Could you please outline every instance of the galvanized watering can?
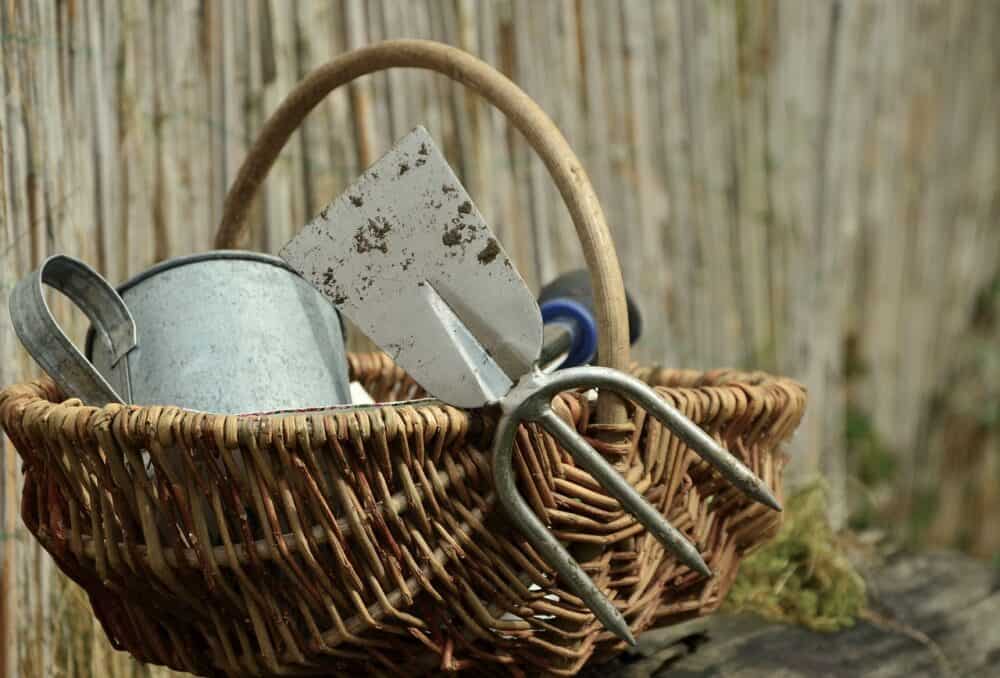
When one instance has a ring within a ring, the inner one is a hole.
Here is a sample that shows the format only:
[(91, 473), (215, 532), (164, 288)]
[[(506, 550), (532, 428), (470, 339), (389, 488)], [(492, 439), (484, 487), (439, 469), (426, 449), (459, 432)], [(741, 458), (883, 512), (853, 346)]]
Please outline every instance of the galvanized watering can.
[[(69, 397), (78, 397), (87, 405), (100, 406), (113, 402), (143, 405), (173, 405), (200, 411), (232, 415), (350, 403), (343, 330), (337, 309), (278, 258), (250, 252), (225, 250), (167, 260), (136, 276), (115, 290), (102, 276), (82, 262), (64, 255), (53, 256), (15, 286), (9, 303), (14, 329), (28, 352)], [(59, 290), (82, 310), (93, 324), (82, 355), (58, 326), (44, 298), (43, 285)]]

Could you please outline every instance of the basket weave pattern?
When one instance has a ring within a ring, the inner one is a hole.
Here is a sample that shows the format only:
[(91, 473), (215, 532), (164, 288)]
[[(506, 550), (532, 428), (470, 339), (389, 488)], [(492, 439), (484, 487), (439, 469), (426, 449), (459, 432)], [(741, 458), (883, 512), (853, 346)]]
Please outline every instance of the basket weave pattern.
[[(487, 454), (494, 418), (489, 411), (465, 411), (422, 399), (419, 387), (382, 354), (350, 355), (351, 374), (379, 401), (412, 400), (397, 404), (290, 414), (222, 416), (165, 407), (108, 406), (100, 409), (62, 398), (48, 379), (0, 391), (0, 422), (23, 458), (26, 476), (21, 513), (27, 525), (68, 575), (85, 589), (112, 643), (143, 660), (205, 675), (409, 674), (475, 669), (478, 673), (575, 673), (585, 662), (609, 656), (623, 647), (559, 581), (496, 507)], [(522, 425), (517, 437), (515, 459), (521, 493), (623, 611), (634, 633), (715, 610), (733, 581), (741, 556), (776, 532), (781, 515), (749, 501), (641, 410), (630, 410), (625, 444), (611, 445), (593, 439), (602, 427), (591, 423), (592, 405), (582, 393), (564, 393), (554, 407), (614, 463), (634, 486), (696, 544), (716, 576), (706, 580), (679, 564), (542, 430)], [(804, 411), (805, 390), (795, 382), (757, 373), (683, 371), (642, 368), (633, 371), (742, 460), (780, 497), (781, 445), (794, 431)]]

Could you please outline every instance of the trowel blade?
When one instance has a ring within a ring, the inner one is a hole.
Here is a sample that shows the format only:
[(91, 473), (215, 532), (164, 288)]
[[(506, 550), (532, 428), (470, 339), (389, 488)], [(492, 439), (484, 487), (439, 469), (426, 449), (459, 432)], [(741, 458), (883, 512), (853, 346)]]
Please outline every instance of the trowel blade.
[(538, 361), (542, 342), (542, 323), (537, 303), (471, 199), (424, 128), (418, 127), (405, 137), (282, 249), (279, 255), (318, 289), (433, 396), (459, 407), (477, 407), (496, 402)]

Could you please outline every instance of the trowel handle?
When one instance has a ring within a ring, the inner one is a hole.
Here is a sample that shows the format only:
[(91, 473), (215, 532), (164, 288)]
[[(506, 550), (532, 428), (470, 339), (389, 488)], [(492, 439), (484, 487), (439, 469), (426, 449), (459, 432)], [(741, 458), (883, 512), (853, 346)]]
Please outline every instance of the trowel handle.
[(131, 315), (117, 291), (99, 274), (81, 261), (64, 255), (55, 255), (45, 260), (37, 270), (18, 282), (11, 294), (9, 306), (13, 326), (20, 341), (31, 356), (56, 383), (65, 396), (79, 398), (89, 405), (100, 406), (114, 402), (125, 402), (94, 366), (74, 345), (58, 325), (45, 299), (43, 285), (60, 291), (83, 311), (100, 336), (111, 345), (112, 366), (125, 359), (126, 363), (119, 371), (126, 399), (130, 399), (128, 376), (127, 355), (137, 344), (135, 324)]
[[(546, 365), (562, 355), (567, 355), (558, 367), (565, 368), (577, 366), (593, 362), (597, 349), (597, 333), (592, 288), (588, 271), (580, 269), (561, 275), (544, 286), (539, 295), (538, 300), (544, 324), (545, 338), (539, 364)], [(626, 288), (626, 299), (630, 332), (629, 341), (633, 346), (641, 335), (641, 315), (637, 304)]]
[[(226, 249), (237, 245), (245, 228), (245, 219), (254, 196), (285, 144), (310, 111), (331, 92), (363, 75), (392, 68), (413, 68), (437, 71), (474, 90), (504, 113), (512, 125), (519, 130), (546, 165), (567, 206), (578, 234), (593, 283), (600, 360), (603, 365), (626, 370), (629, 365), (628, 316), (621, 273), (615, 249), (601, 206), (583, 167), (558, 128), (533, 99), (496, 69), (467, 52), (442, 43), (420, 40), (393, 40), (353, 50), (317, 68), (296, 85), (264, 125), (239, 169), (236, 179), (225, 198), (223, 214), (215, 240), (216, 247)], [(608, 417), (598, 414), (602, 420), (623, 420), (625, 409), (616, 401), (609, 401)]]

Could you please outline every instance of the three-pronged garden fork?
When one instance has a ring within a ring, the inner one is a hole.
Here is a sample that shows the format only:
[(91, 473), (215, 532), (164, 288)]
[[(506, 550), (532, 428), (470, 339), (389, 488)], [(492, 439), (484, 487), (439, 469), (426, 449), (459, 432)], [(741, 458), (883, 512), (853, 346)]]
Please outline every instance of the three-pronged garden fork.
[(557, 393), (573, 389), (611, 390), (646, 410), (749, 497), (779, 510), (776, 499), (750, 470), (642, 382), (619, 371), (601, 367), (577, 367), (546, 375), (538, 366), (542, 345), (542, 319), (534, 298), (427, 132), (418, 127), (402, 140), (282, 249), (280, 256), (314, 285), (430, 393), (447, 403), (464, 408), (499, 406), (501, 414), (492, 445), (493, 472), (497, 495), (516, 526), (608, 629), (630, 643), (635, 641), (624, 618), (533, 511), (516, 488), (512, 457), (516, 426), (525, 421), (539, 424), (679, 560), (704, 575), (712, 574), (696, 548), (651, 505), (572, 427), (553, 412), (550, 402)]

